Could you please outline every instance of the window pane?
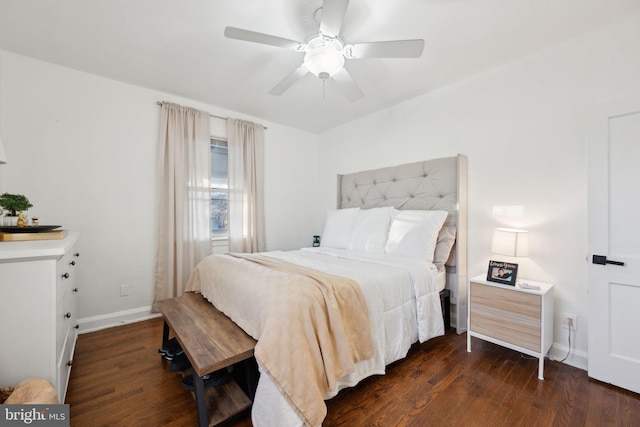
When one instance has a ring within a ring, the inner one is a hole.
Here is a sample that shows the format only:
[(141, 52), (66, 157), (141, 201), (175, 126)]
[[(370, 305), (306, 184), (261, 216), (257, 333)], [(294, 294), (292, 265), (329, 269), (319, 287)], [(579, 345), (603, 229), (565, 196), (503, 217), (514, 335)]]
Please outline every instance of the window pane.
[(211, 224), (212, 238), (228, 236), (228, 150), (226, 145), (226, 141), (211, 138), (211, 153)]
[(211, 145), (211, 182), (212, 188), (228, 188), (228, 151), (227, 147)]
[(212, 237), (225, 236), (228, 234), (228, 193), (223, 191), (211, 191), (211, 225)]

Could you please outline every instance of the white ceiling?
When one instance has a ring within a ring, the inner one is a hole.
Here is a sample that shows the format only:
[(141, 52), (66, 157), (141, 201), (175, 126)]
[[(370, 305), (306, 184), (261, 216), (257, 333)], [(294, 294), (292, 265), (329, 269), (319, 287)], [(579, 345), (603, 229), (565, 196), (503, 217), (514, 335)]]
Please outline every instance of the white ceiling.
[(347, 60), (346, 67), (365, 94), (364, 98), (351, 104), (330, 80), (323, 91), (323, 81), (309, 74), (281, 96), (268, 95), (268, 91), (302, 62), (303, 54), (274, 47), (224, 38), (224, 26), (232, 26), (301, 41), (318, 32), (313, 13), (322, 5), (320, 0), (0, 0), (0, 45), (1, 49), (129, 83), (189, 98), (226, 109), (313, 132), (320, 132), (529, 54), (630, 15), (640, 13), (640, 0), (351, 0), (340, 35), (348, 43), (421, 38), (425, 40), (424, 54), (418, 59), (383, 59)]

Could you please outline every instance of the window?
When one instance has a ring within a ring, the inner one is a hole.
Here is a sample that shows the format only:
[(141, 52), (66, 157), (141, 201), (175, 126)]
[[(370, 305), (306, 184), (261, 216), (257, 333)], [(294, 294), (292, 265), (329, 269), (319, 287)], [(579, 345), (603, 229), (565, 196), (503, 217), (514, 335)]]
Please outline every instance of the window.
[(211, 163), (210, 161), (211, 177), (211, 220), (210, 222), (211, 226), (212, 240), (228, 240), (228, 154), (227, 141), (215, 138), (211, 138), (210, 142)]

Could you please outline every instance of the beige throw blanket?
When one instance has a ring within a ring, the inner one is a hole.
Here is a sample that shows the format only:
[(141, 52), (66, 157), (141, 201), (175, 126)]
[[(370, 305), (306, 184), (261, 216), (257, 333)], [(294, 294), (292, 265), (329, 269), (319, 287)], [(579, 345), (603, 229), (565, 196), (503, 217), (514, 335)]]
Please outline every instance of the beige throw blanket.
[(323, 396), (335, 387), (339, 378), (354, 371), (356, 362), (374, 357), (375, 351), (366, 303), (359, 286), (355, 281), (266, 256), (251, 254), (210, 255), (195, 267), (186, 290), (199, 292), (259, 342), (254, 350), (256, 359), (307, 425), (320, 426), (327, 413)]

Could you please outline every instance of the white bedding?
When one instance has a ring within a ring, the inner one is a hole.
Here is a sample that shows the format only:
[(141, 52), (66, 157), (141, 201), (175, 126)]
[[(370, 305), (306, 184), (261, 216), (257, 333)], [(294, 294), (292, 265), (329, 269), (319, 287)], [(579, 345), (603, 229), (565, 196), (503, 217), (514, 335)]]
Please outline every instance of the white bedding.
[[(418, 340), (422, 342), (444, 333), (439, 291), (443, 289), (445, 274), (432, 265), (412, 259), (326, 248), (305, 248), (299, 251), (262, 253), (265, 255), (282, 259), (298, 264), (356, 280), (360, 285), (367, 303), (376, 350), (376, 357), (357, 363), (355, 372), (342, 378), (335, 389), (326, 395), (325, 399), (335, 396), (340, 389), (354, 385), (368, 376), (384, 373), (387, 364), (405, 357), (411, 345)], [(286, 426), (303, 426), (302, 421), (279, 391), (268, 375), (261, 375), (252, 409), (252, 420), (255, 427)]]
[(433, 277), (434, 285), (437, 291), (440, 292), (445, 289), (446, 283), (446, 276), (447, 272), (443, 269), (444, 270), (437, 270), (433, 272)]

